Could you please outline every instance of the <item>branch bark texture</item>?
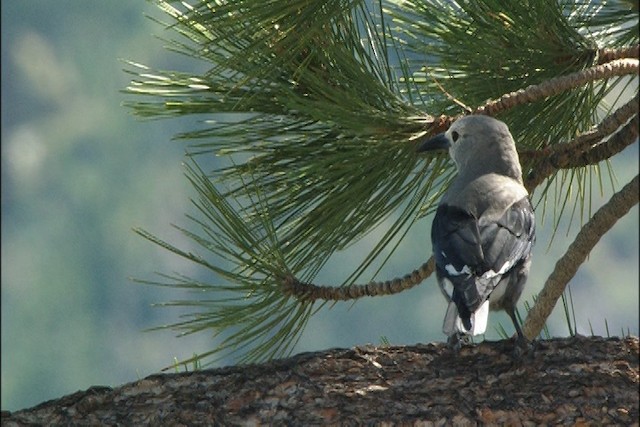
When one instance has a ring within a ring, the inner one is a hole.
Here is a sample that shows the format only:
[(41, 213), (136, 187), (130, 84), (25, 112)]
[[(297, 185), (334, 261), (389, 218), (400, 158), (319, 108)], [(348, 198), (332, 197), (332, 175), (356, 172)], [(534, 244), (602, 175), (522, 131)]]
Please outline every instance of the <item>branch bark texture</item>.
[(117, 388), (96, 387), (13, 413), (2, 412), (2, 426), (49, 425), (354, 425), (413, 426), (470, 425), (631, 425), (638, 421), (638, 338), (573, 337), (539, 342), (535, 352), (515, 361), (512, 357), (513, 343), (508, 341), (488, 342), (462, 348), (455, 354), (444, 343), (399, 347), (372, 347), (328, 350), (260, 364), (176, 374), (155, 375)]
[(639, 123), (638, 112), (638, 95), (601, 122), (595, 129), (579, 136), (567, 144), (556, 144), (542, 150), (521, 152), (521, 159), (525, 162), (535, 162), (525, 181), (525, 186), (530, 192), (547, 178), (560, 169), (566, 169), (582, 167), (598, 163), (612, 157), (637, 140)]
[(428, 261), (410, 274), (408, 274), (403, 277), (381, 282), (371, 282), (367, 284), (345, 286), (341, 287), (318, 285), (301, 282), (296, 278), (291, 276), (282, 283), (283, 292), (293, 296), (302, 301), (314, 301), (318, 299), (328, 301), (340, 301), (356, 299), (366, 296), (378, 296), (395, 294), (411, 288), (419, 284), (432, 274), (435, 268), (435, 263), (433, 257), (430, 257)]
[(538, 101), (548, 97), (557, 95), (567, 90), (582, 86), (587, 83), (608, 78), (625, 75), (637, 75), (639, 70), (639, 63), (638, 59), (625, 58), (616, 60), (584, 70), (555, 78), (549, 80), (537, 85), (531, 85), (524, 89), (506, 94), (496, 100), (490, 101), (474, 110), (474, 114), (484, 114), (493, 116), (502, 111), (510, 109), (517, 105), (521, 105)]
[(624, 58), (638, 58), (640, 54), (640, 45), (636, 44), (635, 46), (631, 46), (617, 49), (611, 49), (607, 48), (598, 50), (598, 63), (600, 64), (612, 61), (612, 60)]
[(529, 339), (533, 339), (538, 336), (550, 314), (568, 283), (575, 275), (579, 267), (585, 260), (590, 252), (604, 234), (639, 201), (639, 193), (640, 189), (638, 175), (621, 190), (615, 194), (604, 206), (600, 208), (580, 231), (563, 256), (556, 264), (554, 270), (547, 280), (534, 305), (528, 314), (522, 330)]

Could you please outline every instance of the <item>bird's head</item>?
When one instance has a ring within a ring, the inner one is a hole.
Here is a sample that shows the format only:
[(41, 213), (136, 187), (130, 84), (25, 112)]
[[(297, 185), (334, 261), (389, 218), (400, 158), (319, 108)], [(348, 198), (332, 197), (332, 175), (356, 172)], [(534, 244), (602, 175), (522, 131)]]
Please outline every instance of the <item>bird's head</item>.
[(437, 135), (421, 143), (417, 148), (418, 152), (448, 149), (449, 154), (459, 171), (478, 172), (488, 168), (505, 175), (512, 176), (521, 174), (519, 162), (514, 141), (506, 124), (496, 119), (482, 115), (469, 115), (456, 120), (446, 132)]

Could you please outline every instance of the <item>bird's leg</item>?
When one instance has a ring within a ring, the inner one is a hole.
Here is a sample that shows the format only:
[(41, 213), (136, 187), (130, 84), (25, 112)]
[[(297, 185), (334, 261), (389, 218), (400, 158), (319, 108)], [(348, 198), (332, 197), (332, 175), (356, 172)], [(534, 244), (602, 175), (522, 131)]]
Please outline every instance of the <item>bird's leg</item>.
[(531, 350), (531, 344), (524, 334), (520, 325), (517, 319), (514, 309), (508, 309), (507, 312), (513, 323), (516, 330), (517, 336), (515, 340), (514, 354), (517, 358), (523, 355), (523, 352)]
[(448, 347), (457, 353), (460, 350), (461, 346), (459, 335), (458, 333), (454, 333), (454, 334), (449, 336), (447, 341)]

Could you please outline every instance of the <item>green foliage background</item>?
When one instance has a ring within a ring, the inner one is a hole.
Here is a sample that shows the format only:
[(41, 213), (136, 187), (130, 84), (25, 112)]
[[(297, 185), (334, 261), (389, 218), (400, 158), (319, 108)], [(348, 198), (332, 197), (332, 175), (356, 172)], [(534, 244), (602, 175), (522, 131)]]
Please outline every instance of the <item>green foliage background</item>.
[[(203, 65), (166, 51), (152, 34), (167, 36), (162, 28), (142, 15), (162, 16), (150, 2), (106, 2), (29, 0), (2, 2), (2, 409), (15, 410), (98, 384), (115, 385), (142, 377), (192, 353), (208, 350), (212, 344), (206, 335), (175, 339), (170, 332), (142, 333), (145, 328), (176, 321), (179, 310), (149, 308), (151, 303), (181, 298), (180, 292), (131, 284), (127, 277), (148, 278), (152, 271), (190, 273), (192, 266), (134, 234), (131, 227), (141, 227), (179, 246), (188, 248), (191, 243), (168, 224), (185, 224), (184, 213), (191, 211), (188, 198), (194, 196), (180, 165), (184, 151), (180, 143), (169, 143), (171, 136), (193, 129), (193, 120), (138, 122), (120, 105), (124, 97), (119, 91), (130, 82), (119, 59), (130, 59), (164, 69), (199, 70)], [(296, 351), (379, 342), (379, 336), (386, 336), (392, 345), (441, 340), (440, 326), (445, 306), (432, 278), (420, 286), (396, 296), (363, 300), (354, 305), (340, 304), (313, 316)], [(600, 243), (572, 283), (579, 333), (589, 333), (589, 320), (598, 334), (605, 334), (604, 318), (615, 335), (623, 329), (638, 335), (638, 210), (636, 206)], [(378, 277), (389, 278), (405, 274), (422, 263), (431, 252), (428, 236), (430, 223), (428, 216), (408, 236)], [(535, 266), (524, 298), (536, 294), (578, 227), (558, 237), (548, 253), (551, 223), (539, 224), (540, 234), (534, 257)], [(341, 283), (383, 235), (377, 231), (331, 259), (315, 279), (319, 283)], [(638, 143), (612, 160), (621, 186), (638, 173)], [(553, 335), (567, 335), (566, 325), (558, 308), (549, 325)], [(509, 322), (502, 314), (492, 317), (492, 325)], [(596, 198), (594, 209), (603, 201)]]

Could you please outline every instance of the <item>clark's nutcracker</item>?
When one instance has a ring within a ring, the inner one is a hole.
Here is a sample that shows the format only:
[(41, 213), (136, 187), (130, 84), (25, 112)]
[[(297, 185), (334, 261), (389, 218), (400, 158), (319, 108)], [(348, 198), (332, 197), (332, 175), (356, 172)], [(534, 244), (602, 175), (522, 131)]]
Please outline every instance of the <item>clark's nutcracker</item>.
[(507, 311), (516, 329), (519, 345), (527, 342), (515, 314), (515, 308), (526, 281), (530, 266), (530, 257), (535, 238), (535, 226), (534, 215), (527, 191), (523, 185), (521, 168), (514, 141), (506, 124), (488, 116), (472, 115), (457, 119), (446, 132), (419, 144), (418, 152), (447, 148), (458, 172), (439, 204), (432, 226), (431, 235), (438, 283), (449, 303), (442, 330), (449, 337), (449, 343), (458, 346), (460, 337), (485, 333), (489, 309)]

